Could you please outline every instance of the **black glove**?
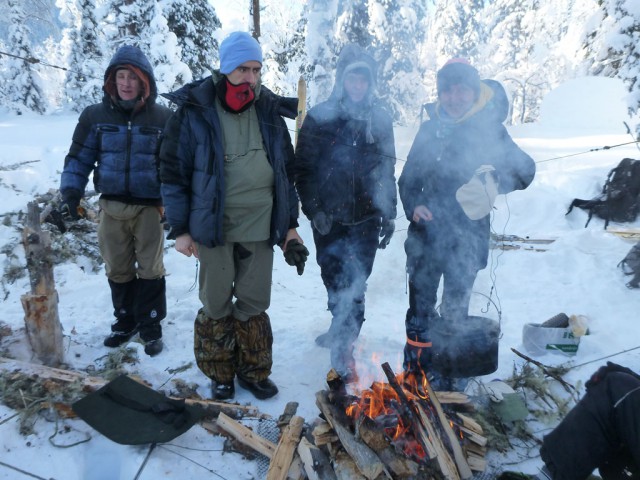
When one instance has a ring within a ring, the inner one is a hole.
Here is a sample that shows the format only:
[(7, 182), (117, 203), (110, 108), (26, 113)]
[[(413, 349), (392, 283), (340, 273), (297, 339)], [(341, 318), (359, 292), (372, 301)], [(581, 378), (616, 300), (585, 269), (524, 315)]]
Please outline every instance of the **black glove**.
[(385, 249), (390, 242), (395, 230), (395, 221), (392, 219), (388, 220), (383, 220), (382, 227), (379, 235), (381, 239), (378, 246), (379, 249)]
[(63, 204), (60, 208), (60, 212), (64, 220), (71, 221), (79, 220), (80, 216), (78, 210), (80, 199), (74, 196), (68, 196), (63, 200)]
[(304, 270), (305, 263), (309, 255), (308, 249), (301, 243), (296, 239), (291, 239), (287, 244), (284, 254), (285, 259), (286, 263), (292, 266), (296, 266), (298, 275), (302, 275)]
[(332, 220), (331, 215), (328, 215), (323, 212), (319, 212), (314, 215), (312, 220), (313, 226), (317, 231), (321, 235), (326, 235), (330, 232), (332, 225)]

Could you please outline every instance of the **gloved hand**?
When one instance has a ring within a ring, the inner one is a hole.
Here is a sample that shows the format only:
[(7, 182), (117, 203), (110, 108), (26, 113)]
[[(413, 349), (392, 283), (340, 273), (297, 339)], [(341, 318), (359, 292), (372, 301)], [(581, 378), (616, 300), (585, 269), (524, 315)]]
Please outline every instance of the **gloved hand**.
[(388, 245), (394, 233), (395, 229), (395, 222), (392, 218), (388, 220), (383, 220), (382, 227), (379, 235), (381, 239), (378, 246), (379, 249), (385, 249)]
[(285, 259), (286, 263), (292, 266), (296, 266), (298, 275), (302, 275), (304, 270), (305, 263), (309, 255), (309, 250), (295, 238), (290, 240), (287, 244), (284, 254)]
[(330, 232), (332, 225), (332, 220), (331, 215), (328, 215), (323, 212), (319, 212), (314, 215), (312, 220), (313, 226), (317, 231), (321, 235), (326, 235)]
[(78, 208), (80, 200), (78, 197), (73, 196), (69, 196), (63, 200), (63, 204), (60, 208), (60, 212), (64, 220), (71, 221), (79, 220), (80, 216), (78, 212)]

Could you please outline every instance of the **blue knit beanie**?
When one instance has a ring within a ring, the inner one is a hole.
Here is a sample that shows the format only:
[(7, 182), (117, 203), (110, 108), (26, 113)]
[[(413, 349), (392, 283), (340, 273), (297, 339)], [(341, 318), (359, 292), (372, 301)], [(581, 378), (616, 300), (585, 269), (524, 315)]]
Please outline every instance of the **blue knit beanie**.
[(256, 39), (246, 32), (237, 31), (232, 33), (224, 39), (220, 45), (219, 51), (220, 61), (220, 72), (225, 75), (230, 73), (245, 62), (252, 61), (257, 61), (262, 64), (263, 59), (260, 45)]

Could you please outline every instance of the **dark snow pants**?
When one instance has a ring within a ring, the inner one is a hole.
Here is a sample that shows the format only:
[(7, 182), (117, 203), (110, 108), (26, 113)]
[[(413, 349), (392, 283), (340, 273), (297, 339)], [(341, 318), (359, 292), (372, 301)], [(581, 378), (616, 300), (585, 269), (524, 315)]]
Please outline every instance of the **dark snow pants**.
[[(478, 268), (478, 261), (470, 254), (458, 255), (453, 251), (443, 252), (426, 242), (422, 235), (412, 233), (411, 228), (405, 244), (405, 251), (407, 255), (407, 268), (409, 288), (409, 306), (405, 322), (407, 337), (404, 355), (404, 369), (408, 371), (415, 370), (431, 370), (431, 331), (435, 322), (442, 321), (449, 322), (467, 318), (470, 299)], [(440, 313), (436, 310), (437, 302), (437, 294), (441, 278), (443, 279), (443, 292)]]
[[(591, 386), (587, 385), (587, 393), (552, 432), (544, 437), (540, 454), (554, 480), (585, 480), (597, 467), (604, 480), (638, 479), (640, 474), (640, 380), (629, 374), (615, 371), (607, 374), (603, 379)], [(625, 470), (633, 472), (630, 476), (624, 473)]]
[(357, 338), (364, 320), (366, 283), (372, 271), (378, 246), (380, 227), (379, 219), (372, 219), (357, 225), (343, 225), (334, 223), (330, 232), (326, 235), (321, 235), (315, 230), (313, 231), (316, 250), (316, 259), (321, 271), (321, 276), (328, 295), (328, 307), (332, 315), (332, 320), (329, 332), (333, 338), (346, 346), (350, 346)]

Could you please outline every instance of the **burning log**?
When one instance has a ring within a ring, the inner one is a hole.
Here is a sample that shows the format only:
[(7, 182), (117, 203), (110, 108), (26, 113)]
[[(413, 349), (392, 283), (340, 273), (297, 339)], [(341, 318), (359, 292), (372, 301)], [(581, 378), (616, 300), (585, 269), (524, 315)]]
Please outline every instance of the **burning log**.
[(316, 393), (316, 404), (326, 419), (335, 431), (343, 447), (355, 463), (359, 471), (366, 479), (377, 479), (384, 471), (389, 479), (391, 477), (386, 473), (384, 465), (374, 451), (365, 444), (357, 439), (339, 420), (341, 416), (345, 416), (336, 407), (329, 402), (327, 391), (321, 391)]
[(399, 479), (410, 477), (415, 478), (418, 472), (418, 464), (405, 456), (399, 454), (392, 448), (387, 439), (382, 427), (375, 421), (366, 416), (361, 416), (356, 424), (356, 430), (361, 439), (370, 447), (372, 448), (387, 467), (394, 477)]

